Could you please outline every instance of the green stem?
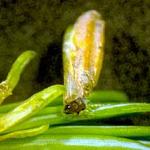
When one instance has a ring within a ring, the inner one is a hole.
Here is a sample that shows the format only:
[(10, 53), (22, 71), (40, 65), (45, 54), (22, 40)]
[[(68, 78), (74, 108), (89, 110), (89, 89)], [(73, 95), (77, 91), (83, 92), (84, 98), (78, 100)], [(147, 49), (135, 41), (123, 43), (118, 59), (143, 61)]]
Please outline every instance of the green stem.
[(0, 132), (2, 132), (8, 129), (18, 123), (32, 116), (38, 112), (56, 98), (63, 94), (64, 90), (64, 86), (60, 85), (55, 85), (50, 87), (49, 87), (40, 92), (36, 94), (35, 94), (28, 99), (23, 103), (11, 111), (7, 113), (0, 117)]
[(56, 127), (50, 127), (49, 130), (44, 134), (58, 134), (62, 135), (67, 134), (77, 134), (91, 135), (89, 134), (102, 135), (112, 136), (123, 137), (145, 137), (150, 136), (150, 126), (60, 126)]
[(75, 134), (69, 135), (54, 135), (49, 134), (45, 135), (41, 135), (34, 137), (30, 137), (22, 139), (16, 139), (4, 141), (2, 141), (0, 145), (0, 149), (8, 149), (9, 146), (9, 150), (15, 150), (19, 149), (24, 150), (28, 149), (33, 150), (39, 149), (37, 150), (50, 149), (73, 150), (118, 150), (118, 149), (125, 150), (149, 150), (150, 148), (150, 147), (143, 144), (137, 141), (124, 138), (115, 137), (111, 136), (93, 135), (73, 135)]
[[(2, 114), (6, 113), (10, 111), (21, 104), (23, 101), (19, 102), (13, 103), (11, 103), (3, 105), (0, 106), (0, 114)], [(51, 107), (62, 105), (63, 98), (61, 97), (63, 96), (60, 96), (58, 97), (53, 101), (49, 104), (47, 105), (49, 106), (53, 106)]]
[[(59, 106), (59, 105), (58, 106), (47, 106), (46, 107), (38, 112), (37, 112), (37, 117), (38, 115), (44, 115), (44, 114), (48, 114), (48, 113), (50, 114), (50, 113), (56, 113), (56, 112), (60, 112), (60, 109), (62, 109), (62, 106)], [(4, 112), (5, 112), (5, 109), (3, 113), (0, 113), (0, 116), (3, 116), (5, 113)], [(6, 108), (4, 107), (4, 108)], [(8, 113), (6, 112), (6, 113)], [(21, 104), (21, 103), (20, 103)], [(18, 105), (17, 106), (18, 106)]]
[(2, 105), (0, 107), (0, 112), (1, 114), (6, 113), (9, 111), (10, 111), (21, 104), (21, 102), (15, 102), (17, 103), (13, 103)]
[(42, 133), (48, 130), (49, 126), (50, 125), (42, 125), (42, 126), (30, 129), (17, 131), (9, 133), (4, 135), (0, 135), (0, 141), (1, 141), (12, 138), (21, 138), (30, 137), (41, 134)]
[[(102, 107), (97, 106), (99, 107), (93, 109), (91, 104), (91, 106), (89, 106), (89, 111), (87, 108), (87, 115), (85, 115), (90, 117), (88, 118), (98, 119), (102, 119), (118, 116), (126, 115), (130, 114), (139, 113), (150, 112), (150, 104), (148, 103), (127, 103), (123, 104), (118, 104), (110, 105), (106, 105)], [(83, 113), (84, 115), (84, 112)]]
[(13, 89), (15, 88), (20, 78), (21, 74), (26, 66), (34, 57), (36, 53), (33, 51), (25, 51), (25, 52), (21, 54), (13, 64), (7, 76), (6, 80), (1, 83), (0, 84), (0, 105), (4, 100), (5, 98), (12, 94)]
[(132, 114), (139, 113), (150, 112), (150, 104), (144, 103), (126, 103), (128, 104), (124, 104), (106, 105), (90, 105), (87, 110), (86, 110), (82, 112), (78, 115), (73, 114), (67, 115), (62, 112), (63, 107), (58, 109), (60, 109), (59, 112), (51, 113), (50, 115), (50, 113), (43, 115), (39, 116), (35, 116), (27, 120), (21, 124), (17, 126), (13, 127), (13, 129), (7, 131), (12, 131), (26, 129), (46, 124), (54, 125), (59, 124), (71, 123), (77, 121), (90, 120), (97, 119), (102, 120), (100, 119), (105, 119), (118, 116)]
[(11, 89), (14, 89), (18, 82), (20, 78), (20, 76), (27, 64), (35, 57), (36, 53), (33, 51), (26, 51), (22, 53), (13, 64), (10, 71), (9, 71), (8, 75), (6, 79), (7, 83)]
[(93, 102), (91, 103), (100, 103), (98, 102), (107, 103), (113, 103), (111, 102), (115, 103), (114, 102), (118, 103), (122, 102), (123, 103), (130, 101), (129, 100), (127, 96), (124, 92), (118, 91), (108, 91), (104, 90), (102, 91), (95, 91), (91, 92), (91, 94), (86, 98), (89, 99), (91, 101)]

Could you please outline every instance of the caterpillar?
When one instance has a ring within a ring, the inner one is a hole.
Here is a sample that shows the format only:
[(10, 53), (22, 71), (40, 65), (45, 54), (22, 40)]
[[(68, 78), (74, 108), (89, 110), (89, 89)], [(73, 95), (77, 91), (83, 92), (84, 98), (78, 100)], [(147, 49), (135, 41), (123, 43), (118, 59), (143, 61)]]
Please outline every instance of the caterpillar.
[(82, 14), (77, 20), (74, 25), (68, 27), (66, 31), (64, 36), (63, 49), (63, 59), (64, 79), (64, 83), (66, 90), (64, 91), (66, 91), (64, 95), (64, 100), (63, 100), (65, 108), (64, 109), (65, 113), (79, 113), (86, 108), (86, 96), (90, 93), (97, 83), (102, 67), (103, 60), (104, 54), (104, 35), (105, 23), (101, 16), (98, 12), (94, 10), (90, 10)]

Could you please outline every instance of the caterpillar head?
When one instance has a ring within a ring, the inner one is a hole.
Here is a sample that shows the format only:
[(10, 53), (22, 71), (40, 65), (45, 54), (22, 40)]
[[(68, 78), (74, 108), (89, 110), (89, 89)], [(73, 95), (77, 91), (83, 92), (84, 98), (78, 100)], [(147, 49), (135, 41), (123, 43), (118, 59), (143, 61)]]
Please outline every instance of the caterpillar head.
[(78, 113), (79, 115), (80, 111), (81, 111), (85, 109), (86, 107), (85, 98), (78, 98), (68, 104), (65, 105), (64, 112), (67, 114)]

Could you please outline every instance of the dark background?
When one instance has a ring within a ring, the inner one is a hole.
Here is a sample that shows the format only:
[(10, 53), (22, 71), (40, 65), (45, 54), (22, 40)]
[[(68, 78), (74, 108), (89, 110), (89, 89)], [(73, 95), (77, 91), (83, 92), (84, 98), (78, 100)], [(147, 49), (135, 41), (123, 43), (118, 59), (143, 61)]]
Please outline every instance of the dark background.
[(69, 24), (73, 24), (79, 15), (85, 11), (92, 9), (96, 10), (102, 14), (103, 18), (106, 22), (106, 31), (105, 54), (104, 64), (100, 79), (96, 89), (120, 90), (125, 91), (130, 98), (131, 101), (149, 101), (150, 97), (150, 0), (101, 0), (44, 0), (0, 0), (0, 81), (4, 80), (14, 60), (25, 50), (32, 50), (36, 51), (38, 55), (25, 70), (18, 85), (14, 91), (14, 95), (8, 98), (8, 101), (17, 100), (23, 100), (36, 92), (53, 84), (63, 83), (62, 54), (62, 39), (65, 30)]

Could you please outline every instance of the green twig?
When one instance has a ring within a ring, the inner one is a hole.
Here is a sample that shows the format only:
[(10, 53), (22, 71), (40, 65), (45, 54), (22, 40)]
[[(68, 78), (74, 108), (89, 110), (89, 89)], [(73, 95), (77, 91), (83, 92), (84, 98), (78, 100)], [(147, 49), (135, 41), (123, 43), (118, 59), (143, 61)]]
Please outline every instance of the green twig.
[(1, 141), (12, 138), (20, 138), (29, 137), (33, 136), (38, 135), (48, 130), (49, 126), (50, 125), (42, 125), (42, 126), (30, 129), (17, 131), (9, 133), (4, 135), (0, 135), (0, 141)]
[(63, 94), (64, 90), (64, 87), (61, 85), (55, 85), (50, 87), (49, 87), (40, 92), (35, 94), (28, 99), (23, 103), (11, 111), (7, 113), (0, 117), (0, 132), (2, 132), (8, 129), (18, 123), (28, 118), (38, 112), (52, 101), (59, 96)]
[(124, 104), (106, 105), (90, 105), (88, 110), (84, 111), (78, 115), (71, 114), (69, 115), (65, 115), (62, 110), (63, 110), (63, 107), (58, 109), (61, 109), (56, 112), (56, 111), (53, 113), (48, 113), (43, 115), (37, 116), (35, 116), (27, 120), (21, 124), (16, 126), (9, 130), (8, 130), (9, 132), (12, 131), (26, 129), (38, 126), (45, 124), (55, 125), (56, 124), (60, 124), (71, 123), (77, 121), (89, 120), (98, 119), (98, 120), (105, 119), (118, 116), (132, 114), (139, 113), (150, 112), (150, 104), (144, 103), (126, 103), (128, 104)]
[(28, 63), (34, 58), (36, 53), (33, 51), (25, 51), (25, 52), (21, 54), (13, 64), (7, 76), (6, 80), (1, 83), (0, 84), (0, 105), (4, 100), (5, 98), (12, 94), (13, 89), (15, 88), (20, 78), (21, 74)]
[(67, 134), (77, 134), (91, 135), (89, 134), (96, 135), (105, 135), (109, 136), (126, 137), (146, 137), (150, 136), (150, 126), (87, 126), (89, 125), (85, 126), (84, 125), (82, 126), (66, 126), (50, 127), (49, 130), (44, 134), (58, 134), (62, 135)]
[(93, 102), (91, 103), (100, 103), (98, 102), (107, 103), (116, 103), (114, 102), (119, 103), (124, 103), (129, 101), (128, 97), (127, 96), (124, 92), (118, 91), (114, 91), (105, 90), (101, 91), (95, 91), (91, 92), (89, 96), (86, 98), (89, 99), (91, 101)]
[(2, 141), (0, 145), (0, 149), (8, 149), (9, 146), (9, 150), (15, 150), (19, 149), (24, 150), (28, 149), (33, 150), (39, 149), (37, 150), (50, 149), (73, 150), (119, 150), (117, 149), (126, 150), (149, 150), (150, 148), (150, 147), (145, 145), (138, 141), (124, 138), (115, 137), (111, 136), (95, 135), (73, 135), (75, 134), (69, 135), (65, 135), (67, 134), (61, 135), (54, 135), (49, 134), (45, 135), (41, 135), (34, 137), (30, 137), (22, 139), (16, 139), (4, 141)]

